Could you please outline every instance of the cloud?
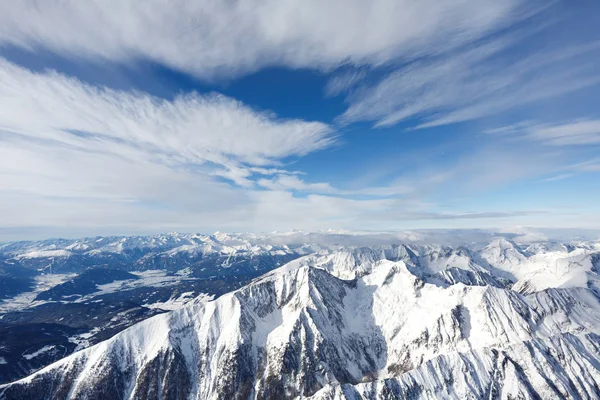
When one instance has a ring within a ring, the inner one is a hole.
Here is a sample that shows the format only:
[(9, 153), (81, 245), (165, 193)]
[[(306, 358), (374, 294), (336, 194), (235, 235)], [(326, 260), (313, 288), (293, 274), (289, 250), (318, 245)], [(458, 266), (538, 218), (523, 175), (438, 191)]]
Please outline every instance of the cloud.
[(158, 231), (265, 230), (346, 228), (415, 226), (423, 221), (508, 220), (516, 214), (492, 211), (432, 212), (418, 194), (422, 185), (436, 185), (441, 181), (436, 174), (391, 182), (388, 186), (341, 190), (326, 182), (313, 182), (301, 171), (287, 169), (287, 161), (326, 148), (336, 141), (336, 133), (327, 124), (298, 120), (283, 120), (269, 113), (258, 112), (226, 96), (191, 94), (179, 96), (171, 101), (156, 98), (144, 93), (118, 91), (90, 85), (51, 71), (37, 74), (1, 59), (0, 64), (0, 215), (3, 232), (75, 232), (83, 234), (145, 233)]
[(295, 176), (297, 171), (286, 171), (280, 167), (283, 161), (325, 148), (335, 141), (335, 133), (327, 124), (298, 120), (282, 120), (269, 113), (258, 112), (230, 98), (216, 94), (207, 95), (187, 94), (168, 101), (137, 92), (123, 92), (90, 85), (54, 72), (35, 73), (0, 59), (0, 212), (3, 227), (61, 226), (150, 227), (217, 226), (220, 218), (223, 226), (245, 226), (252, 217), (253, 201), (259, 200), (252, 192), (254, 175), (261, 176), (288, 174)]
[(583, 173), (593, 173), (600, 172), (600, 159), (597, 158), (589, 160), (572, 164), (563, 165), (554, 171), (563, 172), (561, 173), (542, 180), (541, 182), (551, 182), (558, 181), (571, 178)]
[[(410, 183), (404, 182), (392, 182), (385, 186), (364, 187), (359, 189), (339, 189), (326, 182), (307, 182), (297, 176), (299, 174), (288, 174), (282, 173), (269, 178), (261, 178), (256, 181), (257, 185), (267, 189), (309, 193), (334, 195), (340, 197), (354, 197), (373, 198), (400, 197), (410, 195), (415, 193), (418, 187), (414, 182)], [(432, 183), (431, 176), (421, 183), (429, 184)]]
[(301, 156), (331, 145), (335, 139), (334, 133), (328, 125), (318, 122), (278, 119), (269, 114), (258, 112), (233, 99), (218, 94), (202, 95), (195, 93), (178, 96), (172, 102), (138, 92), (124, 92), (89, 85), (51, 71), (39, 75), (0, 58), (0, 130), (58, 146), (69, 146), (81, 151), (106, 152), (128, 157), (152, 157), (166, 163), (187, 164), (212, 164), (230, 167), (245, 164), (256, 166), (272, 165), (287, 157)]
[(594, 119), (580, 119), (578, 120), (556, 123), (543, 123), (532, 121), (526, 121), (515, 124), (487, 130), (484, 132), (491, 135), (502, 136), (519, 140), (526, 140), (552, 146), (572, 146), (600, 144), (600, 120)]
[(408, 219), (423, 220), (431, 219), (434, 220), (445, 220), (468, 219), (481, 219), (506, 218), (530, 215), (535, 214), (542, 214), (545, 212), (535, 211), (523, 211), (501, 212), (479, 212), (457, 213), (417, 213), (408, 216)]
[(333, 230), (310, 232), (295, 231), (291, 232), (277, 232), (264, 235), (249, 234), (256, 243), (287, 245), (293, 245), (311, 243), (317, 243), (325, 245), (358, 246), (393, 245), (400, 243), (412, 243), (453, 245), (476, 244), (487, 245), (491, 240), (502, 237), (524, 244), (539, 242), (546, 242), (550, 240), (566, 241), (579, 240), (595, 240), (599, 237), (600, 231), (596, 230), (548, 229), (543, 229), (519, 226), (512, 226), (499, 229), (448, 229), (421, 230), (367, 231), (356, 231)]
[[(91, 233), (120, 233), (174, 230), (247, 230), (403, 227), (509, 223), (540, 215), (540, 210), (499, 211), (490, 206), (454, 204), (450, 209), (435, 206), (436, 201), (447, 204), (466, 189), (479, 190), (550, 173), (569, 173), (556, 159), (557, 145), (540, 154), (530, 154), (530, 149), (477, 148), (469, 157), (432, 164), (426, 157), (413, 163), (401, 154), (393, 159), (410, 167), (403, 176), (379, 187), (387, 172), (365, 185), (350, 185), (350, 189), (291, 168), (296, 159), (328, 148), (338, 141), (338, 133), (329, 123), (282, 119), (219, 94), (186, 93), (167, 101), (142, 92), (119, 91), (84, 83), (53, 71), (35, 73), (0, 58), (0, 216), (3, 230), (59, 229)], [(275, 1), (189, 2), (67, 1), (27, 2), (10, 2), (0, 15), (0, 45), (55, 52), (63, 56), (131, 64), (140, 59), (153, 61), (208, 80), (235, 77), (271, 65), (329, 70), (342, 66), (346, 72), (332, 77), (325, 92), (332, 96), (350, 91), (346, 121), (370, 120), (385, 126), (416, 117), (422, 127), (476, 118), (547, 96), (554, 96), (594, 84), (598, 80), (587, 55), (597, 52), (597, 45), (541, 53), (518, 60), (496, 60), (515, 43), (515, 36), (478, 41), (481, 37), (526, 17), (530, 10), (523, 0), (378, 1)], [(555, 140), (592, 140), (588, 131), (570, 135), (546, 125), (544, 135)], [(372, 85), (381, 71), (394, 71)], [(594, 170), (598, 164), (591, 163), (574, 168)], [(572, 61), (578, 64), (566, 69), (561, 67)], [(576, 165), (570, 157), (561, 163)]]
[(409, 0), (290, 0), (183, 1), (173, 2), (151, 0), (143, 2), (111, 0), (68, 1), (50, 0), (41, 2), (27, 0), (6, 3), (0, 16), (0, 44), (35, 50), (40, 47), (63, 55), (129, 63), (143, 58), (207, 79), (246, 73), (268, 66), (285, 66), (295, 68), (332, 68), (345, 63), (360, 65), (380, 65), (401, 57), (411, 57), (443, 50), (470, 41), (528, 15), (533, 7), (544, 2), (517, 0), (425, 0), (416, 2)]
[(516, 31), (506, 35), (470, 46), (460, 51), (427, 58), (402, 66), (376, 83), (357, 90), (348, 97), (349, 107), (340, 118), (341, 122), (372, 121), (379, 127), (394, 125), (402, 121), (413, 120), (413, 125), (418, 128), (426, 128), (471, 120), (500, 113), (514, 108), (564, 95), (600, 83), (600, 74), (595, 66), (600, 55), (600, 42), (554, 49), (530, 52), (524, 57), (516, 58), (518, 47), (524, 36), (523, 32)]
[(540, 182), (552, 182), (567, 179), (572, 177), (575, 175), (572, 173), (565, 173), (557, 175), (544, 179)]
[(595, 159), (588, 160), (584, 162), (578, 163), (569, 167), (571, 169), (575, 171), (588, 172), (600, 172), (600, 158), (593, 158)]
[(332, 193), (337, 191), (328, 183), (309, 183), (305, 182), (296, 176), (287, 174), (285, 175), (280, 175), (273, 179), (259, 179), (257, 182), (258, 185), (271, 190), (289, 190), (306, 192), (317, 193)]
[(561, 124), (532, 126), (526, 129), (525, 133), (529, 139), (538, 141), (547, 144), (556, 146), (587, 145), (600, 144), (600, 120), (582, 120)]
[[(500, 139), (518, 146), (528, 148), (536, 145), (535, 152), (538, 156), (545, 152), (556, 159), (555, 166), (549, 170), (556, 174), (542, 180), (542, 182), (552, 182), (570, 178), (580, 173), (591, 173), (600, 171), (600, 159), (596, 158), (581, 161), (586, 155), (580, 150), (588, 150), (600, 145), (600, 120), (587, 119), (563, 122), (543, 123), (532, 121), (525, 121), (511, 125), (505, 126), (484, 131), (486, 135)], [(580, 159), (576, 162), (568, 161), (573, 159)]]
[(367, 72), (364, 70), (350, 70), (335, 76), (329, 80), (325, 88), (325, 94), (328, 96), (336, 96), (345, 92), (355, 86), (367, 76)]

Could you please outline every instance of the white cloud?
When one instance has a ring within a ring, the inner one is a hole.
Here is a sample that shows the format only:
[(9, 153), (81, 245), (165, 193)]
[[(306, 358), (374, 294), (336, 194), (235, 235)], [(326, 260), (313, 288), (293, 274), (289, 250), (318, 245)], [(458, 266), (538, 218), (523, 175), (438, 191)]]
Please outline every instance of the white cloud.
[[(232, 99), (215, 94), (206, 96), (191, 94), (167, 101), (143, 93), (118, 91), (92, 86), (53, 72), (35, 73), (0, 59), (0, 215), (3, 227), (67, 226), (75, 227), (157, 227), (161, 230), (171, 226), (186, 227), (220, 226), (243, 227), (254, 218), (252, 208), (260, 198), (251, 191), (255, 184), (250, 178), (254, 175), (267, 176), (287, 173), (294, 177), (297, 171), (288, 172), (277, 166), (290, 157), (298, 157), (327, 147), (335, 140), (334, 133), (326, 124), (296, 120), (284, 120), (254, 110)], [(219, 181), (215, 177), (225, 177), (237, 185)]]
[(531, 127), (527, 130), (527, 134), (531, 139), (552, 145), (558, 146), (571, 145), (583, 145), (600, 144), (600, 120), (582, 120), (568, 123), (551, 125), (545, 125)]
[(596, 158), (594, 159), (579, 163), (570, 168), (576, 171), (587, 172), (600, 172), (600, 158)]
[(355, 86), (360, 82), (367, 76), (367, 72), (364, 70), (350, 70), (335, 76), (329, 80), (325, 88), (325, 94), (328, 96), (336, 96), (345, 92)]
[(84, 151), (105, 151), (129, 157), (143, 157), (150, 154), (166, 163), (211, 163), (228, 166), (243, 163), (258, 166), (271, 165), (286, 157), (303, 155), (329, 146), (334, 140), (332, 129), (324, 123), (295, 120), (280, 120), (269, 114), (259, 113), (232, 99), (218, 94), (207, 95), (191, 94), (179, 96), (170, 102), (141, 93), (132, 93), (95, 87), (53, 72), (37, 74), (0, 59), (0, 128), (33, 139), (48, 141)]
[(257, 181), (258, 185), (271, 190), (289, 190), (306, 192), (317, 193), (332, 193), (337, 191), (328, 183), (323, 182), (315, 183), (309, 183), (305, 182), (296, 176), (294, 175), (279, 175), (272, 179), (260, 179)]
[(553, 182), (565, 180), (583, 173), (594, 173), (600, 171), (600, 158), (594, 157), (600, 144), (600, 120), (574, 120), (565, 122), (543, 123), (532, 121), (525, 121), (484, 131), (482, 136), (478, 140), (491, 140), (493, 146), (489, 152), (484, 155), (481, 166), (487, 164), (499, 156), (501, 161), (495, 169), (500, 177), (506, 177), (509, 181), (518, 177), (525, 178), (544, 177), (537, 182)]
[[(302, 171), (288, 171), (288, 160), (327, 148), (338, 139), (331, 127), (324, 123), (281, 119), (221, 95), (186, 94), (169, 101), (138, 92), (126, 92), (89, 85), (51, 71), (37, 74), (0, 59), (0, 217), (3, 229), (61, 228), (88, 233), (118, 233), (175, 230), (230, 230), (313, 229), (334, 227), (361, 228), (440, 226), (440, 220), (456, 224), (492, 225), (537, 214), (538, 210), (512, 211), (439, 209), (423, 199), (436, 189), (451, 201), (466, 186), (492, 186), (562, 170), (551, 153), (530, 155), (527, 148), (517, 152), (480, 149), (455, 165), (442, 165), (439, 170), (419, 169), (384, 186), (340, 189), (328, 182), (313, 182)], [(514, 42), (503, 39), (480, 44), (451, 57), (448, 52), (525, 16), (524, 0), (423, 0), (278, 1), (188, 2), (70, 1), (10, 2), (0, 14), (0, 46), (11, 45), (34, 50), (41, 48), (69, 56), (131, 63), (141, 57), (208, 79), (246, 73), (270, 65), (329, 69), (345, 64), (378, 66), (413, 60), (405, 70), (394, 72), (375, 86), (354, 91), (346, 120), (368, 120), (385, 125), (435, 112), (436, 118), (423, 120), (423, 126), (454, 122), (494, 113), (548, 95), (555, 95), (598, 82), (591, 64), (584, 63), (567, 72), (545, 68), (598, 50), (595, 46), (533, 56), (507, 66), (491, 60)], [(364, 84), (365, 73), (351, 70), (329, 82), (330, 95)], [(570, 136), (556, 129), (545, 132), (545, 136), (591, 138), (590, 130)], [(530, 80), (530, 74), (541, 69), (550, 73)], [(598, 164), (589, 163), (578, 168), (593, 170)]]
[[(92, 233), (179, 230), (252, 230), (300, 228), (310, 229), (355, 225), (375, 213), (386, 211), (397, 203), (390, 200), (357, 200), (335, 197), (341, 194), (327, 183), (308, 183), (299, 178), (300, 171), (288, 171), (281, 166), (283, 160), (326, 148), (334, 139), (334, 132), (324, 123), (281, 120), (269, 114), (259, 113), (231, 99), (217, 95), (187, 95), (168, 101), (155, 98), (143, 93), (125, 92), (95, 87), (53, 72), (35, 73), (2, 60), (0, 64), (0, 217), (3, 229), (67, 229)], [(305, 197), (295, 197), (290, 191), (304, 191)], [(325, 197), (314, 193), (329, 193)]]
[(438, 51), (469, 41), (527, 15), (535, 4), (545, 4), (540, 1), (528, 2), (521, 0), (420, 0), (294, 0), (176, 1), (151, 0), (142, 2), (125, 0), (43, 1), (4, 2), (0, 16), (0, 43), (31, 49), (40, 47), (69, 56), (102, 59), (127, 63), (143, 57), (204, 78), (244, 73), (272, 64), (297, 68), (331, 68), (344, 63), (378, 65), (400, 57), (410, 57)]
[(527, 121), (515, 124), (488, 130), (484, 133), (519, 140), (524, 140), (552, 146), (575, 146), (600, 144), (600, 120), (596, 119), (581, 119), (577, 120), (557, 123), (540, 123), (533, 121)]
[(542, 180), (541, 182), (552, 182), (567, 179), (572, 177), (575, 175), (572, 173), (564, 173), (562, 174), (556, 175)]
[[(92, 86), (53, 72), (35, 73), (0, 60), (0, 215), (2, 231), (78, 232), (82, 234), (147, 232), (171, 230), (283, 230), (291, 228), (310, 229), (396, 226), (404, 221), (412, 226), (417, 219), (440, 220), (510, 218), (513, 214), (490, 212), (471, 212), (443, 213), (427, 211), (418, 199), (398, 199), (415, 193), (414, 182), (393, 182), (390, 186), (345, 190), (334, 188), (327, 182), (309, 183), (300, 171), (288, 171), (283, 165), (286, 160), (325, 148), (336, 139), (330, 126), (316, 122), (280, 120), (270, 114), (259, 113), (229, 98), (217, 95), (203, 96), (196, 94), (178, 97), (172, 101), (161, 100), (143, 93), (118, 91)], [(432, 177), (419, 181), (435, 184), (438, 180)], [(292, 192), (303, 192), (304, 196), (297, 196)]]
[(390, 74), (374, 85), (357, 90), (348, 98), (349, 107), (340, 118), (344, 123), (364, 120), (375, 121), (375, 126), (388, 126), (414, 118), (421, 121), (416, 123), (418, 129), (471, 120), (498, 113), (531, 103), (559, 96), (600, 83), (600, 73), (596, 67), (597, 58), (600, 54), (600, 42), (558, 49), (530, 52), (528, 56), (517, 58), (511, 52), (519, 43), (524, 36), (518, 32), (491, 41), (487, 41), (458, 52), (425, 59), (405, 66)]

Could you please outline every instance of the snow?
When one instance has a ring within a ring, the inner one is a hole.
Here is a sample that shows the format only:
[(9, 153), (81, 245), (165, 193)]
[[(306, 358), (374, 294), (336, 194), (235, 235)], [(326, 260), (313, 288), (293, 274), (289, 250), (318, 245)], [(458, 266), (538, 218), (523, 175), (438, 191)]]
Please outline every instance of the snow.
[(206, 302), (212, 300), (214, 296), (203, 293), (195, 297), (193, 295), (194, 292), (185, 292), (176, 297), (173, 297), (168, 300), (164, 302), (159, 302), (144, 304), (141, 306), (148, 308), (166, 310), (175, 310), (180, 308), (191, 301), (194, 300), (201, 302)]
[[(276, 309), (264, 317), (257, 317), (257, 321), (258, 323), (256, 329), (253, 333), (253, 341), (260, 347), (265, 347), (269, 341), (269, 336), (271, 336), (271, 342), (277, 341), (278, 337), (277, 329), (284, 332), (283, 321), (283, 311), (280, 309)], [(278, 338), (284, 337), (282, 334)]]
[(192, 269), (188, 267), (177, 271), (175, 274), (175, 275), (187, 277), (191, 276), (193, 274), (193, 270)]
[(76, 351), (84, 349), (90, 347), (90, 339), (95, 335), (101, 331), (101, 328), (97, 327), (88, 332), (82, 333), (68, 338), (68, 341), (77, 345), (76, 347)]
[(35, 277), (34, 289), (31, 291), (22, 293), (11, 298), (4, 299), (0, 301), (0, 313), (7, 313), (13, 311), (17, 311), (46, 303), (46, 301), (35, 301), (36, 296), (40, 293), (67, 281), (75, 276), (75, 274), (55, 274), (45, 273)]
[(32, 353), (28, 354), (24, 354), (23, 356), (26, 360), (30, 360), (46, 352), (53, 350), (56, 347), (54, 346), (45, 346), (40, 349)]
[[(84, 296), (77, 295), (72, 301), (80, 303), (86, 302), (94, 297), (111, 293), (123, 290), (128, 290), (143, 287), (159, 287), (172, 286), (182, 281), (194, 279), (187, 276), (179, 275), (168, 275), (166, 271), (162, 270), (150, 270), (139, 272), (131, 272), (140, 278), (120, 281), (116, 281), (106, 284), (98, 285), (98, 291)], [(36, 296), (40, 293), (73, 278), (77, 274), (55, 274), (45, 273), (35, 277), (35, 288), (31, 291), (22, 293), (14, 297), (5, 299), (0, 302), (0, 313), (5, 313), (39, 305), (46, 303), (46, 301), (35, 301)], [(172, 307), (176, 307), (174, 301)], [(183, 302), (183, 299), (178, 302)]]
[(95, 296), (107, 294), (119, 291), (128, 290), (143, 287), (159, 287), (172, 286), (182, 281), (194, 279), (186, 276), (178, 275), (170, 275), (164, 270), (146, 270), (148, 271), (134, 272), (130, 272), (135, 275), (140, 279), (132, 279), (112, 282), (106, 284), (98, 285), (98, 290), (91, 294), (78, 299), (77, 302), (84, 302)]
[(560, 253), (546, 253), (533, 256), (522, 268), (522, 272), (518, 274), (519, 279), (515, 285), (517, 290), (521, 287), (526, 287), (528, 292), (544, 290), (550, 288), (558, 288), (587, 287), (588, 281), (588, 274), (592, 268), (591, 260), (589, 254), (583, 250), (576, 250), (568, 254)]
[[(74, 398), (93, 384), (95, 371), (112, 355), (118, 354), (111, 367), (119, 371), (137, 371), (167, 349), (178, 346), (193, 377), (192, 398), (205, 398), (216, 389), (219, 377), (227, 376), (235, 366), (225, 358), (227, 354), (239, 354), (241, 346), (250, 345), (257, 357), (264, 350), (270, 373), (280, 377), (282, 351), (293, 337), (302, 352), (297, 357), (312, 359), (305, 352), (318, 354), (320, 343), (332, 342), (344, 356), (338, 361), (334, 358), (318, 363), (319, 367), (330, 372), (322, 377), (325, 386), (314, 398), (336, 393), (335, 379), (328, 363), (337, 363), (359, 382), (369, 370), (369, 381), (354, 386), (354, 390), (364, 394), (383, 391), (382, 379), (393, 380), (400, 386), (416, 382), (427, 391), (424, 398), (437, 398), (443, 389), (453, 398), (478, 397), (488, 393), (489, 379), (498, 367), (490, 349), (501, 349), (514, 360), (520, 360), (522, 369), (538, 361), (522, 348), (523, 343), (536, 341), (571, 356), (579, 351), (574, 344), (562, 341), (562, 334), (600, 333), (600, 303), (582, 284), (580, 273), (590, 273), (588, 252), (579, 250), (569, 253), (548, 252), (528, 258), (506, 243), (498, 243), (484, 251), (497, 255), (498, 266), (525, 276), (535, 271), (544, 271), (556, 277), (566, 276), (554, 285), (570, 292), (535, 292), (525, 297), (510, 289), (484, 286), (468, 286), (462, 283), (440, 286), (423, 281), (410, 270), (405, 261), (376, 260), (373, 251), (365, 250), (308, 256), (290, 263), (254, 281), (249, 285), (213, 301), (205, 296), (189, 302), (190, 292), (171, 300), (173, 304), (185, 299), (188, 303), (175, 311), (148, 319), (126, 330), (107, 341), (78, 353), (50, 367), (46, 371), (68, 364), (83, 365), (70, 390)], [(425, 269), (432, 272), (457, 264), (465, 268), (473, 268), (471, 262), (465, 262), (466, 255), (436, 250), (438, 255), (428, 258)], [(502, 393), (518, 396), (523, 390), (522, 376), (508, 363), (504, 363)], [(541, 393), (549, 395), (543, 379), (531, 375), (531, 384)], [(198, 356), (206, 357), (206, 366), (201, 373), (196, 369)], [(301, 374), (287, 384), (301, 385)], [(447, 387), (448, 374), (452, 374), (454, 385)], [(405, 374), (399, 373), (404, 365), (410, 366)], [(352, 284), (337, 277), (352, 277)], [(430, 249), (421, 249), (421, 258), (426, 255)], [(157, 277), (157, 273), (145, 273), (149, 277)], [(592, 349), (582, 336), (582, 343)]]
[(72, 254), (69, 250), (48, 250), (34, 251), (19, 255), (18, 258), (43, 258), (64, 257), (68, 257), (72, 255)]
[[(600, 280), (592, 265), (596, 244), (563, 245), (554, 243), (521, 245), (502, 237), (489, 243), (463, 248), (418, 244), (362, 247), (324, 246), (252, 281), (246, 286), (213, 300), (205, 295), (192, 299), (192, 292), (182, 293), (164, 302), (144, 305), (174, 310), (146, 320), (127, 329), (108, 340), (74, 354), (17, 383), (19, 388), (52, 375), (68, 380), (72, 399), (102, 384), (98, 373), (126, 376), (127, 398), (136, 397), (136, 377), (158, 357), (180, 353), (190, 378), (190, 399), (225, 397), (227, 386), (238, 384), (234, 377), (257, 376), (252, 385), (255, 396), (264, 395), (272, 381), (302, 393), (306, 389), (316, 399), (345, 399), (357, 394), (364, 397), (477, 398), (489, 398), (492, 386), (500, 395), (528, 398), (533, 390), (541, 398), (584, 397), (600, 385), (600, 353), (595, 342), (600, 331), (600, 302), (590, 288)], [(241, 247), (249, 251), (277, 251), (282, 248), (272, 244), (255, 247), (256, 237), (218, 233), (209, 238), (179, 237), (179, 247), (196, 250), (184, 240), (211, 242), (211, 250), (234, 255)], [(440, 273), (454, 269), (510, 280), (496, 286), (466, 282), (441, 282)], [(172, 277), (159, 270), (139, 273), (143, 285), (168, 285), (176, 279), (186, 279), (186, 272)], [(139, 284), (138, 280), (100, 286), (102, 294)], [(92, 332), (72, 339), (83, 343)], [(292, 239), (301, 234), (280, 234)], [(309, 379), (319, 386), (306, 386)], [(165, 368), (180, 364), (166, 362)]]

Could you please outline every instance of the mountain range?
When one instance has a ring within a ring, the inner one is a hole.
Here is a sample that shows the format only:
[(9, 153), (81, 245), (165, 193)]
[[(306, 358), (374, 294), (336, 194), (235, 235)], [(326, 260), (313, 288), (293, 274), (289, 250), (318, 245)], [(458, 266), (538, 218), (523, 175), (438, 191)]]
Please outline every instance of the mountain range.
[[(600, 398), (600, 241), (539, 241), (518, 242), (516, 237), (494, 237), (457, 245), (427, 243), (429, 238), (403, 238), (395, 243), (356, 245), (374, 239), (366, 236), (328, 234), (315, 237), (304, 234), (268, 236), (219, 234), (212, 236), (176, 235), (147, 238), (121, 238), (8, 244), (1, 248), (5, 267), (45, 273), (76, 273), (74, 277), (37, 294), (34, 307), (61, 307), (88, 302), (97, 296), (116, 297), (120, 292), (107, 289), (113, 279), (151, 289), (148, 277), (163, 270), (166, 277), (192, 277), (204, 285), (171, 311), (132, 320), (107, 339), (85, 344), (29, 376), (0, 386), (1, 399), (270, 399), (289, 398), (334, 399), (454, 398), (459, 399)], [(215, 291), (207, 279), (213, 275), (212, 281), (230, 282), (230, 286)], [(186, 280), (164, 287), (173, 289)]]

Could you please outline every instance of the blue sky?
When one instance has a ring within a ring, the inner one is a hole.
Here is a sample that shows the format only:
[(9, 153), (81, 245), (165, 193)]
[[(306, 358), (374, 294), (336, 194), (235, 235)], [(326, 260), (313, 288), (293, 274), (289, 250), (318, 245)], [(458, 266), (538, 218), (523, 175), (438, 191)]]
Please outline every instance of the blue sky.
[(156, 2), (90, 1), (5, 2), (0, 21), (0, 240), (36, 237), (144, 233), (167, 231), (260, 231), (302, 229), (510, 228), (518, 226), (588, 228), (600, 227), (600, 67), (600, 4), (594, 1), (455, 0), (300, 1)]

